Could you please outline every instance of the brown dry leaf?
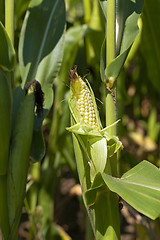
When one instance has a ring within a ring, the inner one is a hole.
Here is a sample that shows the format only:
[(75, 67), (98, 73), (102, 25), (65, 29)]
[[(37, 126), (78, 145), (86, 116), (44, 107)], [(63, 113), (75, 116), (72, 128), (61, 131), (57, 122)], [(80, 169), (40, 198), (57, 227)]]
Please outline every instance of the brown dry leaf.
[(70, 196), (79, 195), (77, 196), (82, 196), (82, 190), (80, 184), (76, 184), (75, 186), (71, 188), (70, 193), (69, 191)]
[(129, 136), (131, 139), (133, 141), (138, 145), (141, 147), (143, 147), (144, 151), (151, 152), (156, 150), (157, 148), (157, 144), (148, 136), (144, 136), (141, 134), (137, 132), (132, 132), (128, 134), (130, 135)]

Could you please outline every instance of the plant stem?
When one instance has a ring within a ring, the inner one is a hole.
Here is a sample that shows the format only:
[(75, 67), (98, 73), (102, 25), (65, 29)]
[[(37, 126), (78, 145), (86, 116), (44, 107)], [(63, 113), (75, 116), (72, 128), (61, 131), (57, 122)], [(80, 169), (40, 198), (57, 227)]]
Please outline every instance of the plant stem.
[[(14, 0), (5, 0), (5, 27), (12, 44), (14, 47)], [(12, 90), (13, 88), (14, 80), (14, 76), (13, 71), (7, 73), (7, 77), (8, 77), (11, 88)]]
[[(116, 5), (115, 0), (108, 0), (107, 3), (107, 28), (106, 35), (107, 33), (106, 40), (106, 57), (107, 67), (115, 57), (115, 32), (116, 34), (115, 23)], [(116, 90), (114, 87), (112, 94), (110, 91), (106, 90), (106, 126), (107, 126), (115, 122), (116, 120), (116, 99), (115, 92), (116, 94)], [(116, 126), (113, 126), (115, 127), (109, 129), (110, 134), (116, 135)]]
[(116, 34), (115, 27), (115, 18), (116, 10), (115, 12), (116, 6), (116, 1), (114, 0), (108, 0), (107, 3), (107, 20), (106, 39), (106, 49), (107, 53), (106, 54), (107, 60), (107, 67), (110, 63), (115, 57), (115, 32)]
[(14, 0), (5, 0), (5, 27), (10, 39), (13, 44), (14, 44)]
[[(108, 0), (107, 3), (107, 22), (106, 41), (106, 63), (107, 67), (115, 57), (115, 41), (116, 27), (115, 23), (116, 19), (116, 1), (114, 0)], [(110, 90), (111, 89), (106, 89), (106, 126), (108, 126), (115, 122), (116, 120), (116, 86), (114, 86), (114, 88)], [(113, 157), (115, 158), (110, 160), (112, 161), (110, 161), (112, 165), (111, 167), (112, 171), (112, 174), (116, 174), (116, 157)], [(111, 135), (116, 135), (116, 125), (114, 126), (108, 130)], [(107, 80), (110, 81), (110, 79)]]
[[(115, 57), (115, 52), (116, 46), (115, 42), (116, 30), (116, 0), (107, 0), (107, 21), (106, 42), (106, 69)], [(108, 81), (106, 85), (106, 126), (108, 126), (112, 124), (116, 121), (116, 84), (111, 90), (110, 88), (112, 80), (113, 79), (109, 79), (106, 81)], [(108, 209), (112, 209), (114, 209), (115, 213), (111, 210), (111, 218), (115, 219), (116, 221), (117, 222), (113, 221), (112, 226), (112, 231), (116, 233), (116, 238), (113, 237), (113, 239), (120, 239), (120, 225), (118, 207), (118, 202), (116, 194), (112, 192), (110, 192), (110, 197), (108, 193), (107, 192), (106, 196), (108, 199)], [(117, 175), (117, 155), (115, 154), (110, 158), (108, 160), (108, 169), (106, 169), (107, 173), (112, 175), (115, 176)], [(116, 126), (115, 124), (112, 128), (108, 129), (110, 134), (112, 135), (116, 135)]]
[[(106, 91), (106, 126), (108, 126), (115, 122), (116, 120), (116, 96), (113, 96), (112, 93), (107, 90)], [(108, 132), (112, 135), (116, 135), (116, 125), (114, 126), (113, 127), (108, 129)]]
[(89, 23), (90, 22), (91, 12), (91, 1), (89, 0), (83, 0), (84, 10), (84, 19), (85, 23)]
[[(115, 57), (115, 35), (116, 31), (115, 26), (115, 21), (116, 5), (115, 0), (108, 0), (107, 3), (107, 28), (106, 35), (107, 33), (106, 40), (106, 59), (107, 67)], [(109, 90), (106, 90), (106, 126), (108, 126), (116, 121), (116, 98), (115, 94), (116, 90), (114, 87), (112, 94)], [(109, 129), (109, 133), (113, 135), (116, 135), (116, 126), (113, 126), (115, 127)]]

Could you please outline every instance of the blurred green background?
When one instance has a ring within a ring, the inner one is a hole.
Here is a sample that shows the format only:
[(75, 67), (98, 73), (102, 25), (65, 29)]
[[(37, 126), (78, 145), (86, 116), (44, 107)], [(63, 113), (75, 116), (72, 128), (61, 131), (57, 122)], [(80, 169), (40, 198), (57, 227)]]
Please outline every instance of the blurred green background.
[[(104, 115), (104, 107), (105, 89), (100, 77), (100, 57), (101, 47), (104, 37), (104, 20), (103, 15), (97, 0), (65, 0), (66, 8), (66, 26), (64, 54), (61, 70), (54, 83), (53, 89), (54, 93), (54, 101), (53, 106), (47, 117), (43, 123), (43, 132), (45, 137), (46, 149), (46, 153), (44, 158), (41, 163), (31, 164), (27, 184), (27, 193), (21, 221), (19, 228), (19, 233), (20, 239), (50, 239), (59, 240), (66, 239), (81, 240), (79, 239), (94, 240), (92, 234), (88, 219), (83, 205), (73, 149), (71, 134), (67, 132), (65, 128), (70, 126), (70, 115), (67, 101), (69, 92), (69, 83), (68, 72), (74, 65), (78, 65), (78, 73), (82, 76), (86, 75), (94, 91), (103, 126), (105, 122)], [(117, 118), (121, 120), (118, 126), (118, 135), (123, 142), (124, 148), (119, 160), (119, 176), (144, 159), (150, 161), (160, 168), (160, 79), (160, 29), (159, 25), (160, 21), (160, 1), (157, 0), (153, 1), (145, 0), (144, 10), (138, 23), (139, 24), (140, 32), (133, 45), (123, 68), (119, 76), (117, 83)], [(146, 240), (151, 239), (160, 239), (160, 220), (152, 221), (138, 213), (125, 203), (121, 213), (121, 224), (122, 240), (142, 239)], [(28, 0), (15, 0), (15, 48), (18, 48), (19, 36), (25, 12), (30, 1)], [(15, 87), (21, 82), (18, 63), (15, 72)], [(0, 0), (0, 20), (4, 23), (4, 1)]]

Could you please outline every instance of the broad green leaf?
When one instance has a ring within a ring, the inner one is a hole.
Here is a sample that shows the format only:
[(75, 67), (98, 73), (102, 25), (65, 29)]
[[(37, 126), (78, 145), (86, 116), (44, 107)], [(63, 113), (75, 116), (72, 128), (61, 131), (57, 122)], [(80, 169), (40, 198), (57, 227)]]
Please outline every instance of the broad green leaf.
[(10, 151), (9, 162), (8, 172), (7, 179), (8, 200), (9, 214), (11, 231), (10, 232), (10, 236), (13, 236), (13, 240), (17, 232), (17, 228), (19, 223), (24, 198), (25, 194), (25, 188), (27, 176), (28, 168), (28, 161), (29, 157), (33, 131), (34, 121), (34, 112), (35, 102), (34, 93), (32, 92), (25, 96), (20, 106), (15, 124), (11, 141), (12, 143)]
[[(21, 73), (22, 81), (22, 88), (27, 81), (31, 81), (35, 79), (38, 72), (36, 71), (40, 71), (44, 74), (39, 81), (39, 79), (36, 79), (43, 85), (48, 82), (48, 84), (52, 83), (54, 78), (57, 73), (61, 63), (57, 60), (61, 60), (62, 50), (62, 46), (58, 46), (59, 52), (57, 49), (57, 44), (61, 38), (63, 34), (65, 21), (65, 8), (63, 0), (58, 1), (58, 0), (51, 1), (47, 0), (40, 1), (32, 0), (28, 10), (26, 14), (22, 28), (20, 39), (19, 50), (20, 69)], [(44, 68), (39, 67), (40, 63)], [(48, 68), (46, 69), (46, 63)], [(49, 62), (52, 60), (54, 62)]]
[(144, 0), (137, 1), (127, 0), (122, 0), (117, 2), (117, 6), (116, 10), (117, 12), (116, 17), (117, 15), (116, 22), (116, 58), (110, 63), (106, 69), (103, 69), (105, 61), (105, 56), (104, 51), (102, 48), (101, 59), (101, 70), (102, 80), (105, 81), (104, 76), (104, 75), (108, 78), (112, 77), (112, 78), (116, 79), (118, 76), (127, 56), (131, 46), (137, 35), (139, 31), (137, 24), (137, 22), (142, 10)]
[(118, 202), (118, 198), (116, 194), (110, 191), (109, 191), (104, 190), (97, 193), (96, 200), (95, 204), (91, 207), (89, 209), (89, 214), (91, 217), (91, 221), (92, 219), (95, 228), (95, 232), (96, 240), (104, 240), (108, 239), (119, 240), (120, 238), (120, 222), (119, 217)]
[(8, 166), (8, 161), (10, 145), (11, 124), (11, 120), (12, 104), (12, 98), (10, 86), (9, 82), (5, 74), (0, 70), (0, 107), (1, 111), (0, 116), (0, 175), (5, 175), (7, 174)]
[(153, 1), (146, 0), (144, 6), (144, 10), (142, 16), (143, 27), (142, 28), (142, 36), (140, 48), (142, 53), (143, 58), (146, 64), (147, 70), (148, 75), (150, 80), (156, 91), (160, 92), (159, 75), (160, 77), (160, 47), (159, 43), (160, 33), (160, 28), (156, 26), (159, 23), (160, 19), (160, 13), (159, 15), (160, 9), (160, 2), (159, 0)]
[(0, 21), (0, 68), (6, 71), (11, 71), (14, 67), (16, 62), (16, 58), (14, 49), (11, 42), (5, 29), (2, 23)]
[(143, 161), (137, 165), (126, 173), (119, 179), (120, 178), (115, 178), (111, 176), (104, 173), (102, 175), (104, 181), (111, 191), (115, 192), (119, 195), (127, 202), (133, 207), (140, 212), (149, 217), (152, 219), (154, 219), (160, 216), (160, 171), (157, 167), (150, 163), (146, 161)]
[(7, 186), (6, 188), (7, 183), (7, 179), (6, 175), (2, 176), (1, 174), (0, 179), (0, 197), (1, 201), (0, 208), (0, 224), (1, 234), (4, 240), (6, 240), (8, 238), (9, 228), (9, 220), (8, 213), (7, 196)]
[[(43, 135), (40, 132), (42, 123), (44, 118), (47, 114), (53, 102), (53, 93), (52, 86), (53, 82), (56, 77), (61, 65), (63, 54), (63, 49), (64, 39), (63, 35), (65, 22), (65, 9), (64, 0), (56, 0), (52, 1), (48, 0), (43, 0), (35, 1), (37, 0), (32, 0), (28, 10), (26, 14), (22, 28), (20, 39), (19, 48), (19, 55), (20, 69), (22, 80), (22, 90), (24, 87), (26, 82), (31, 81), (35, 79), (41, 83), (42, 90), (44, 93), (44, 99), (43, 114), (39, 117), (35, 117), (34, 131), (31, 156), (35, 161), (39, 161), (44, 153), (43, 140), (42, 138), (38, 138)], [(37, 144), (37, 151), (35, 154), (34, 147)], [(33, 141), (36, 139), (36, 142)], [(38, 149), (40, 150), (38, 153)]]

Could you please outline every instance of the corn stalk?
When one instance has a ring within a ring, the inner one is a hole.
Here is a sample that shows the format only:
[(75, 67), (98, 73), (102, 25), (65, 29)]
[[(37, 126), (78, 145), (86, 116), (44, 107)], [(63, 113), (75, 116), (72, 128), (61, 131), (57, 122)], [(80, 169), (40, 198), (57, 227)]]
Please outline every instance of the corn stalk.
[(70, 70), (70, 79), (71, 81), (70, 88), (69, 105), (72, 116), (72, 123), (73, 125), (66, 130), (73, 132), (73, 138), (77, 164), (79, 176), (83, 192), (83, 196), (86, 207), (88, 210), (88, 212), (96, 239), (119, 239), (119, 228), (118, 205), (118, 198), (114, 193), (110, 192), (108, 188), (104, 187), (98, 191), (96, 201), (88, 207), (87, 202), (91, 200), (85, 198), (85, 192), (91, 188), (98, 173), (109, 172), (111, 171), (110, 164), (108, 160), (111, 156), (115, 155), (117, 151), (121, 149), (122, 145), (116, 136), (110, 134), (108, 130), (114, 128), (117, 122), (115, 122), (103, 129), (102, 126), (97, 108), (95, 99), (94, 94), (87, 80), (84, 81), (81, 77), (78, 76), (77, 71), (75, 66), (74, 70)]

